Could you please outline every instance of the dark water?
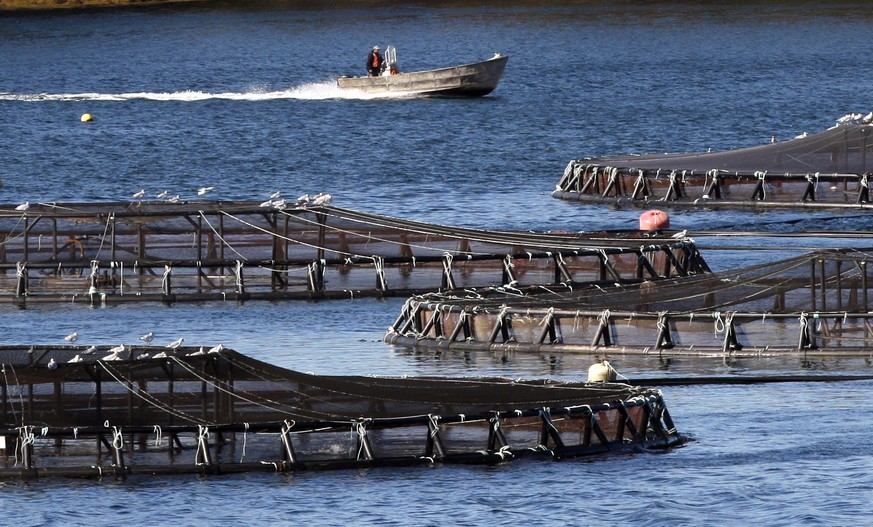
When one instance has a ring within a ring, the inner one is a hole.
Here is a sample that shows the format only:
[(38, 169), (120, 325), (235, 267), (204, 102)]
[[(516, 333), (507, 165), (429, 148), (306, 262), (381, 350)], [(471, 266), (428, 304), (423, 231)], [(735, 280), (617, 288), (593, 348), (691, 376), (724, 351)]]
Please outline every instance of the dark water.
[[(562, 202), (549, 196), (569, 159), (611, 153), (720, 149), (753, 145), (828, 128), (844, 113), (870, 111), (873, 82), (873, 13), (866, 2), (740, 2), (721, 5), (654, 2), (467, 2), (375, 4), (361, 2), (348, 7), (260, 3), (244, 8), (172, 8), (0, 16), (0, 200), (5, 203), (127, 199), (140, 188), (192, 198), (199, 187), (214, 186), (213, 199), (265, 199), (271, 193), (331, 192), (337, 205), (423, 221), (493, 228), (574, 230), (636, 227), (640, 211)], [(102, 482), (3, 483), (0, 509), (24, 525), (215, 523), (442, 525), (542, 523), (561, 525), (850, 525), (870, 523), (873, 457), (865, 450), (873, 420), (864, 412), (871, 382), (670, 388), (663, 391), (678, 427), (696, 441), (668, 453), (627, 455), (559, 463), (527, 462), (498, 467), (412, 469)], [(403, 303), (398, 299), (330, 302), (120, 306), (101, 310), (69, 305), (0, 309), (1, 344), (52, 343), (76, 329), (83, 344), (129, 343), (151, 330), (163, 344), (183, 335), (193, 345), (221, 343), (289, 368), (320, 373), (440, 374), (583, 379), (591, 357), (417, 353), (384, 345), (380, 339)], [(485, 59), (497, 51), (511, 56), (503, 82), (491, 96), (475, 100), (349, 98), (333, 88), (334, 76), (361, 72), (366, 51), (374, 44), (398, 46), (401, 68), (410, 70)], [(695, 212), (673, 212), (673, 227), (770, 230), (831, 229), (871, 230), (869, 217), (845, 212)], [(871, 372), (864, 359), (803, 363), (797, 359), (747, 361), (737, 364), (703, 360), (620, 359), (615, 364), (624, 375)], [(85, 112), (95, 115), (92, 123), (79, 122)]]

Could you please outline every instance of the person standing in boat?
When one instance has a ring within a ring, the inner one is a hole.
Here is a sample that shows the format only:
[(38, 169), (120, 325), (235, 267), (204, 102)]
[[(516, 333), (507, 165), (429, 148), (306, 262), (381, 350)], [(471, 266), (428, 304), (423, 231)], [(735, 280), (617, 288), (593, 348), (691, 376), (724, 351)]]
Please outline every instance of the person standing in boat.
[(377, 44), (367, 56), (366, 67), (368, 72), (368, 76), (380, 76), (384, 65), (384, 59), (380, 53), (380, 49)]

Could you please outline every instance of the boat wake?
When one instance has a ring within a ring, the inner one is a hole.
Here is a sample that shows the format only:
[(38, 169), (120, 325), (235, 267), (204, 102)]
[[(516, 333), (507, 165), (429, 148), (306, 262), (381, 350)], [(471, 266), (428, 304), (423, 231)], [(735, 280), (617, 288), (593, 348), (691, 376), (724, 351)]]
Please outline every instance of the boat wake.
[(210, 92), (190, 90), (166, 92), (99, 93), (95, 92), (73, 93), (34, 93), (28, 94), (0, 92), (0, 101), (40, 102), (49, 101), (117, 101), (140, 100), (192, 102), (217, 99), (247, 101), (265, 101), (285, 99), (298, 100), (361, 99), (408, 98), (411, 95), (397, 94), (369, 94), (354, 90), (343, 90), (337, 87), (334, 80), (320, 83), (308, 83), (282, 90), (270, 90), (261, 86), (254, 86), (244, 92)]

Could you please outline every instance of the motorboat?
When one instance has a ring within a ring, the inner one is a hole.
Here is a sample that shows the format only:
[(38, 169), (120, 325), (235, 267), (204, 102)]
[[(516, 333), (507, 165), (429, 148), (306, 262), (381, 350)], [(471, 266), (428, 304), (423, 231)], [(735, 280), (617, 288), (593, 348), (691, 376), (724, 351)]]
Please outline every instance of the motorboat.
[(509, 56), (496, 53), (489, 59), (479, 62), (436, 69), (408, 72), (400, 72), (396, 66), (396, 49), (389, 46), (386, 50), (385, 68), (380, 76), (342, 76), (337, 79), (337, 85), (343, 90), (356, 90), (369, 94), (406, 94), (453, 97), (479, 97), (491, 93), (497, 86), (502, 76)]

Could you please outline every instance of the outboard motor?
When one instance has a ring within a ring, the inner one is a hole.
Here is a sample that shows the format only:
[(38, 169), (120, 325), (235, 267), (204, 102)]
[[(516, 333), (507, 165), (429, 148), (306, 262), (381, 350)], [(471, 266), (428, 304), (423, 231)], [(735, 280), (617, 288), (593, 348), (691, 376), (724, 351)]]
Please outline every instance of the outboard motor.
[(399, 73), (399, 69), (397, 65), (397, 53), (395, 47), (389, 45), (385, 50), (383, 66), (382, 75), (393, 75)]

